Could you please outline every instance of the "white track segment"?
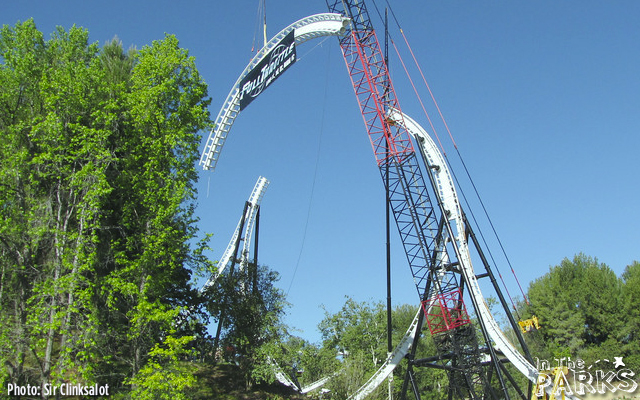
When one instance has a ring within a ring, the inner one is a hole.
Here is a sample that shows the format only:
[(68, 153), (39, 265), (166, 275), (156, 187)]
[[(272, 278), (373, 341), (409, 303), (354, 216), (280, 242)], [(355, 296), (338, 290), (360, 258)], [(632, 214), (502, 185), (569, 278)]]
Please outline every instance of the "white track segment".
[(241, 257), (240, 267), (244, 268), (248, 265), (251, 240), (259, 206), (261, 202), (269, 182), (265, 177), (259, 177), (255, 185), (249, 198), (249, 208), (245, 220), (245, 228), (243, 246)]
[[(461, 269), (469, 286), (470, 292), (478, 305), (478, 317), (481, 318), (496, 349), (502, 352), (517, 369), (533, 383), (537, 383), (539, 373), (536, 369), (508, 340), (491, 314), (482, 294), (471, 261), (461, 209), (451, 175), (446, 162), (433, 140), (419, 124), (405, 114), (392, 110), (389, 114), (389, 118), (399, 123), (403, 123), (411, 135), (416, 138), (430, 166), (438, 167), (433, 169), (438, 189), (438, 195), (449, 215), (449, 220), (455, 222), (455, 241), (459, 249)], [(578, 399), (573, 396), (565, 395), (572, 399)], [(547, 387), (547, 391), (551, 391), (552, 387)]]
[(314, 38), (325, 36), (338, 36), (343, 34), (350, 20), (342, 15), (334, 13), (321, 13), (301, 19), (282, 30), (267, 43), (252, 59), (238, 78), (228, 95), (215, 121), (215, 125), (209, 135), (200, 160), (203, 169), (211, 170), (215, 169), (220, 153), (233, 123), (240, 111), (240, 94), (239, 85), (243, 78), (289, 33), (294, 29), (295, 44), (298, 45)]
[(248, 201), (249, 205), (244, 216), (241, 216), (235, 231), (229, 243), (218, 264), (218, 269), (201, 288), (200, 291), (204, 291), (208, 287), (213, 284), (231, 262), (232, 258), (235, 256), (235, 246), (242, 228), (242, 222), (244, 217), (245, 224), (243, 249), (241, 256), (241, 265), (247, 265), (250, 245), (250, 239), (252, 234), (258, 208), (270, 181), (260, 175), (252, 191)]
[(322, 378), (302, 388), (301, 393), (305, 394), (316, 389), (321, 387), (322, 386), (332, 378), (332, 377), (336, 375), (337, 374), (333, 374)]
[(279, 365), (273, 360), (269, 356), (268, 361), (271, 365), (276, 377), (276, 380), (284, 385), (292, 388), (297, 391), (299, 390), (295, 383), (284, 373)]
[(398, 345), (377, 371), (363, 386), (359, 388), (357, 392), (351, 395), (347, 400), (360, 400), (365, 398), (377, 388), (381, 384), (385, 381), (408, 352), (414, 340), (417, 330), (418, 322), (420, 314), (422, 310), (420, 306), (409, 328)]

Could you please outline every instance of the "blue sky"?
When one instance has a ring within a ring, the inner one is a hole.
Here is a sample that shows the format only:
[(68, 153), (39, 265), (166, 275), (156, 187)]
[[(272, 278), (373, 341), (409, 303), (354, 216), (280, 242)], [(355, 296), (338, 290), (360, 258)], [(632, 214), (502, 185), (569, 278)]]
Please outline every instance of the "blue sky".
[[(637, 1), (488, 1), (390, 1), (428, 80), (523, 287), (565, 258), (583, 252), (610, 266), (619, 275), (639, 254), (639, 186), (637, 153), (640, 148), (640, 27), (637, 23), (640, 7)], [(261, 206), (260, 261), (281, 273), (281, 284), (292, 304), (286, 322), (312, 341), (320, 339), (315, 325), (323, 318), (322, 304), (332, 313), (340, 309), (346, 295), (361, 300), (385, 300), (384, 195), (382, 184), (336, 38), (305, 43), (297, 49), (299, 61), (240, 114), (230, 134), (215, 172), (201, 173), (199, 204), (200, 230), (214, 234), (211, 257), (217, 260), (225, 249), (256, 179), (260, 174), (272, 181)], [(163, 37), (165, 32), (174, 34), (193, 57), (210, 90), (212, 119), (216, 115), (232, 85), (250, 59), (259, 1), (115, 1), (107, 2), (64, 1), (60, 2), (36, 1), (6, 2), (0, 15), (0, 23), (9, 24), (32, 17), (46, 36), (58, 25), (68, 28), (74, 24), (88, 28), (91, 40), (102, 44), (116, 35), (128, 46), (141, 47)], [(266, 1), (269, 37), (301, 17), (326, 11), (325, 1)], [(393, 231), (393, 303), (417, 303), (418, 298), (399, 239)], [(390, 66), (402, 110), (424, 125), (428, 124), (392, 48)], [(467, 198), (474, 195), (445, 129), (438, 124), (437, 130)], [(488, 242), (512, 296), (520, 293), (494, 239)], [(392, 34), (406, 63), (412, 63), (397, 28), (392, 24)], [(480, 226), (488, 239), (493, 234), (483, 218)], [(483, 210), (472, 200), (470, 209), (480, 218)], [(372, 3), (368, 2), (374, 23), (381, 27)], [(429, 94), (419, 85), (424, 101)], [(438, 116), (431, 105), (429, 112), (434, 119)], [(421, 80), (412, 68), (414, 80)]]

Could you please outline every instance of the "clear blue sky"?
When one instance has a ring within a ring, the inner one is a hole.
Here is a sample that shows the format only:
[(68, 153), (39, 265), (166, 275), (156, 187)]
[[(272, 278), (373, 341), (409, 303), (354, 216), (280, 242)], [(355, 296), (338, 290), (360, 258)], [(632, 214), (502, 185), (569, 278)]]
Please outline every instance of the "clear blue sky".
[[(598, 258), (620, 275), (628, 263), (640, 259), (638, 151), (640, 147), (640, 1), (494, 1), (490, 2), (397, 0), (391, 2), (436, 97), (523, 287), (565, 258), (581, 252)], [(322, 303), (332, 312), (338, 311), (347, 294), (358, 300), (385, 300), (384, 213), (383, 188), (336, 38), (306, 43), (297, 49), (299, 61), (240, 115), (230, 134), (216, 171), (201, 173), (199, 204), (200, 230), (214, 233), (212, 258), (219, 259), (237, 223), (244, 204), (259, 174), (272, 181), (261, 206), (260, 261), (281, 273), (281, 285), (292, 304), (286, 321), (304, 338), (319, 340), (316, 324), (323, 318)], [(198, 68), (209, 85), (212, 119), (217, 113), (227, 93), (250, 58), (259, 1), (132, 1), (90, 2), (78, 1), (6, 1), (0, 14), (0, 23), (9, 24), (32, 17), (47, 37), (56, 26), (80, 25), (89, 29), (91, 40), (102, 43), (117, 35), (126, 46), (141, 47), (172, 32), (195, 58)], [(267, 1), (268, 36), (303, 16), (327, 11), (324, 0)], [(393, 231), (393, 303), (417, 303), (418, 299), (400, 243)], [(426, 121), (392, 48), (391, 72), (402, 109), (427, 127)], [(494, 240), (489, 244), (512, 295), (520, 293)], [(439, 126), (438, 132), (457, 175), (462, 179), (465, 175), (444, 129)], [(391, 30), (406, 63), (411, 61), (396, 27)], [(471, 198), (473, 188), (463, 179), (463, 190)], [(483, 212), (474, 201), (471, 209), (478, 217)], [(491, 237), (490, 228), (482, 220), (483, 233)], [(380, 23), (369, 1), (375, 24)], [(426, 101), (429, 96), (422, 87), (421, 94)]]

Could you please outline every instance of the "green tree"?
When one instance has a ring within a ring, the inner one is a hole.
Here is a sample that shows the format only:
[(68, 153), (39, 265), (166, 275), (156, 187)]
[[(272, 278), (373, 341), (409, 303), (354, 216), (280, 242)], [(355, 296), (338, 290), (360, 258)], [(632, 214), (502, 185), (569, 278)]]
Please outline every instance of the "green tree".
[[(384, 305), (380, 302), (373, 303), (363, 302), (358, 302), (347, 296), (345, 303), (337, 313), (331, 314), (325, 309), (325, 317), (318, 326), (322, 335), (324, 351), (333, 353), (340, 361), (335, 372), (339, 372), (326, 386), (331, 390), (333, 398), (346, 399), (358, 389), (379, 366), (386, 359), (386, 313)], [(377, 398), (375, 392), (372, 398)]]
[[(158, 360), (159, 348), (184, 357), (192, 332), (176, 329), (174, 321), (180, 308), (197, 305), (197, 294), (189, 284), (191, 270), (210, 268), (202, 253), (202, 245), (190, 246), (197, 234), (194, 210), (198, 132), (210, 126), (206, 87), (187, 51), (179, 47), (177, 39), (170, 35), (138, 51), (125, 52), (117, 39), (102, 47), (88, 43), (88, 31), (74, 26), (67, 31), (59, 27), (46, 41), (31, 20), (11, 26), (4, 26), (0, 32), (0, 132), (0, 250), (2, 254), (0, 282), (0, 361), (8, 367), (0, 370), (0, 382), (41, 385), (51, 382), (109, 383), (112, 388), (127, 390), (130, 383), (149, 372), (145, 365)], [(169, 337), (177, 340), (169, 347)]]
[(623, 344), (623, 350), (627, 367), (634, 371), (640, 370), (640, 262), (636, 261), (627, 266), (622, 276), (624, 284), (622, 291), (622, 295), (624, 307), (624, 326), (619, 335), (620, 340)]
[(606, 343), (605, 348), (610, 351), (613, 343), (617, 343), (617, 336), (622, 328), (623, 307), (622, 296), (622, 282), (608, 266), (599, 262), (594, 258), (579, 254), (571, 260), (565, 258), (561, 264), (550, 269), (549, 273), (534, 281), (530, 286), (528, 294), (531, 305), (528, 309), (528, 314), (534, 314), (539, 318), (542, 328), (540, 332), (542, 343), (546, 344), (546, 349), (531, 349), (546, 357), (567, 356), (584, 358), (588, 362), (613, 356), (609, 354), (600, 354), (598, 349)]
[(272, 382), (274, 378), (274, 365), (279, 366), (283, 372), (288, 375), (293, 382), (305, 387), (323, 378), (334, 375), (341, 367), (334, 350), (319, 346), (304, 339), (290, 334), (287, 329), (283, 329), (282, 333), (274, 340), (260, 347), (260, 358), (264, 360), (271, 360), (271, 362), (262, 363), (254, 371), (254, 375), (264, 382)]
[(199, 138), (197, 131), (208, 125), (206, 86), (197, 72), (194, 61), (173, 36), (166, 36), (164, 40), (156, 41), (136, 52), (134, 65), (122, 103), (123, 114), (115, 126), (123, 132), (114, 138), (113, 146), (119, 162), (110, 172), (109, 179), (114, 190), (107, 203), (104, 224), (110, 228), (102, 231), (105, 247), (105, 263), (101, 272), (103, 284), (98, 294), (102, 302), (101, 325), (106, 332), (105, 338), (107, 347), (121, 349), (110, 361), (116, 371), (129, 370), (132, 377), (146, 363), (145, 354), (173, 324), (175, 307), (188, 307), (194, 300), (196, 292), (188, 286), (190, 264), (203, 262), (192, 253), (189, 243), (196, 235), (194, 211), (197, 149)]
[(131, 398), (145, 400), (156, 400), (160, 399), (173, 400), (186, 400), (190, 398), (186, 391), (194, 388), (196, 384), (196, 379), (188, 366), (181, 362), (181, 358), (188, 356), (191, 352), (185, 349), (191, 338), (187, 336), (179, 338), (169, 336), (164, 339), (162, 345), (157, 343), (149, 353), (149, 360), (131, 381), (134, 388), (131, 393)]
[[(341, 310), (334, 314), (326, 312), (325, 317), (319, 326), (323, 339), (322, 351), (339, 357), (340, 361), (331, 371), (340, 373), (327, 384), (336, 399), (346, 399), (358, 389), (377, 370), (387, 357), (387, 342), (386, 307), (381, 303), (357, 302), (348, 297)], [(445, 371), (428, 368), (414, 368), (416, 382), (423, 397), (430, 399), (446, 399), (448, 382)], [(416, 306), (402, 305), (392, 309), (392, 339), (394, 346), (400, 342), (416, 313)], [(416, 359), (436, 355), (435, 346), (429, 334), (425, 331), (416, 351)], [(393, 390), (398, 396), (401, 390), (407, 366), (403, 361), (394, 371)], [(382, 385), (368, 397), (375, 400), (387, 398), (387, 385)]]
[(347, 296), (346, 302), (338, 313), (331, 315), (325, 310), (325, 317), (319, 325), (325, 347), (333, 348), (336, 353), (352, 356), (361, 351), (369, 361), (372, 369), (378, 366), (386, 357), (386, 312), (384, 306), (381, 302), (370, 304), (363, 302), (357, 302)]
[(211, 286), (205, 295), (208, 299), (208, 306), (212, 316), (221, 324), (222, 332), (221, 348), (225, 350), (227, 359), (238, 363), (245, 379), (246, 388), (250, 388), (257, 380), (268, 380), (272, 375), (269, 371), (271, 351), (277, 349), (287, 330), (281, 320), (287, 306), (284, 293), (274, 285), (279, 279), (278, 273), (265, 266), (249, 263), (248, 265), (233, 268), (227, 275), (219, 278), (215, 285)]
[(11, 27), (4, 26), (0, 34), (1, 75), (3, 116), (0, 128), (5, 139), (2, 148), (2, 220), (0, 230), (3, 253), (7, 255), (3, 268), (3, 319), (7, 324), (5, 343), (15, 340), (16, 345), (9, 345), (8, 374), (3, 377), (19, 382), (33, 381), (36, 375), (42, 385), (71, 372), (75, 379), (93, 379), (88, 357), (94, 350), (92, 341), (78, 334), (95, 334), (96, 324), (91, 312), (88, 276), (96, 262), (96, 234), (100, 221), (100, 201), (110, 193), (103, 173), (112, 159), (100, 146), (107, 133), (91, 113), (98, 104), (101, 93), (94, 87), (101, 77), (94, 61), (99, 47), (87, 43), (87, 31), (73, 26), (68, 32), (59, 28), (46, 43), (32, 20)]

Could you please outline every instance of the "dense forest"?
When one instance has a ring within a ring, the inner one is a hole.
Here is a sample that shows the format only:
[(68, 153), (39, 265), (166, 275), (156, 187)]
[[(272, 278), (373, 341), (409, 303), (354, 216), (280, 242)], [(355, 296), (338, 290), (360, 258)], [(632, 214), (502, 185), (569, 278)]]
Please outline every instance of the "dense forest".
[[(199, 133), (211, 127), (207, 87), (190, 56), (171, 34), (142, 48), (125, 50), (117, 37), (102, 46), (88, 42), (88, 31), (82, 28), (58, 29), (47, 40), (32, 20), (3, 27), (0, 33), (0, 236), (0, 384), (4, 396), (9, 385), (59, 387), (64, 383), (108, 387), (110, 399), (161, 399), (234, 398), (215, 387), (233, 375), (245, 390), (273, 383), (275, 367), (303, 386), (332, 373), (324, 398), (345, 399), (378, 368), (387, 356), (386, 310), (382, 303), (347, 300), (337, 313), (327, 312), (318, 327), (323, 341), (313, 344), (290, 333), (294, 330), (281, 322), (288, 306), (283, 292), (277, 288), (278, 273), (261, 264), (231, 273), (201, 294), (194, 282), (215, 271), (215, 262), (207, 258), (207, 236), (199, 233), (195, 209)], [(587, 364), (620, 356), (631, 370), (640, 371), (640, 262), (631, 262), (620, 277), (595, 258), (582, 254), (561, 261), (533, 283), (512, 312), (518, 320), (537, 316), (541, 327), (524, 335), (533, 355), (542, 359), (568, 357), (584, 359)], [(447, 373), (432, 368), (417, 374), (418, 385), (428, 399), (447, 399)], [(398, 342), (418, 310), (411, 304), (393, 309), (393, 343)], [(434, 347), (427, 333), (418, 350), (418, 355), (434, 355)], [(406, 363), (395, 369), (394, 391), (399, 391)], [(289, 398), (295, 395), (275, 392), (246, 398)], [(387, 387), (382, 387), (369, 398), (385, 399)], [(209, 321), (221, 326), (219, 335), (208, 332)], [(56, 398), (61, 394), (38, 393), (37, 397)], [(218, 373), (223, 380), (210, 380)], [(307, 397), (324, 396), (316, 392)]]

